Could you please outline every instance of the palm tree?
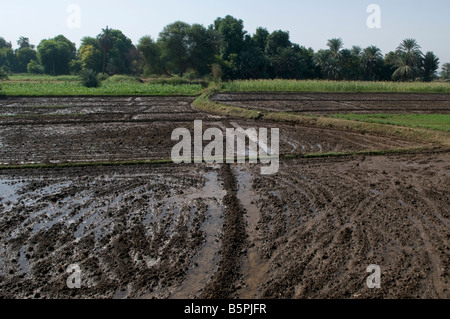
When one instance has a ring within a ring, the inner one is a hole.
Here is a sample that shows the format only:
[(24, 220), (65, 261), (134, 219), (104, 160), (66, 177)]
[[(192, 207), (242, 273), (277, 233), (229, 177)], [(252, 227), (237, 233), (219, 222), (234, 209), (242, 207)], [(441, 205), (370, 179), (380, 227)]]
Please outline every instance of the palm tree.
[(383, 55), (381, 51), (378, 47), (372, 45), (363, 50), (361, 61), (361, 64), (363, 68), (366, 72), (367, 73), (370, 80), (374, 81), (376, 76), (376, 70), (377, 66), (381, 64), (383, 60)]
[(392, 76), (393, 80), (400, 80), (403, 82), (415, 78), (417, 74), (417, 70), (416, 67), (410, 65), (408, 58), (406, 55), (399, 55), (396, 59), (395, 65), (397, 68), (394, 72)]
[(330, 50), (320, 50), (313, 56), (313, 61), (317, 67), (321, 69), (323, 76), (327, 78), (336, 80), (338, 77), (340, 70), (336, 60), (332, 56)]
[(439, 58), (432, 52), (427, 52), (424, 56), (422, 60), (423, 81), (428, 82), (430, 82), (435, 76), (437, 71), (439, 67)]
[(443, 63), (442, 70), (441, 74), (444, 79), (450, 79), (450, 63), (445, 63), (444, 65)]
[(415, 39), (404, 39), (396, 51), (397, 59), (396, 64), (398, 67), (402, 67), (402, 70), (397, 70), (400, 72), (393, 72), (404, 76), (408, 76), (405, 78), (402, 77), (402, 81), (410, 80), (414, 80), (419, 75), (419, 71), (421, 66), (422, 58), (422, 53), (421, 48)]
[(355, 56), (360, 57), (362, 55), (363, 51), (363, 49), (359, 46), (354, 45), (353, 47), (352, 45), (351, 53)]
[(17, 44), (18, 44), (20, 49), (30, 47), (29, 38), (21, 36), (20, 37), (18, 41), (17, 40)]
[(329, 47), (329, 51), (331, 55), (331, 59), (329, 61), (328, 71), (329, 77), (330, 77), (335, 80), (339, 79), (341, 75), (342, 63), (341, 59), (342, 60), (341, 50), (343, 47), (343, 42), (341, 38), (335, 38), (328, 40), (327, 45)]
[(106, 56), (109, 51), (113, 48), (114, 44), (114, 40), (112, 36), (111, 29), (107, 28), (109, 27), (107, 25), (106, 29), (102, 29), (102, 33), (97, 36), (97, 38), (99, 42), (99, 44), (103, 51), (103, 63), (102, 72), (104, 75), (106, 68)]
[(340, 51), (343, 47), (343, 42), (341, 38), (334, 38), (329, 40), (328, 39), (327, 47), (328, 45), (331, 54), (333, 58), (338, 60)]
[(300, 56), (291, 48), (282, 48), (276, 56), (270, 58), (273, 67), (275, 72), (276, 77), (283, 78), (291, 79), (300, 78), (302, 72), (304, 68), (303, 62)]
[(421, 56), (423, 55), (420, 46), (415, 39), (404, 39), (400, 45), (397, 49), (397, 53), (400, 54), (406, 54), (408, 62), (411, 66), (418, 66), (420, 62)]

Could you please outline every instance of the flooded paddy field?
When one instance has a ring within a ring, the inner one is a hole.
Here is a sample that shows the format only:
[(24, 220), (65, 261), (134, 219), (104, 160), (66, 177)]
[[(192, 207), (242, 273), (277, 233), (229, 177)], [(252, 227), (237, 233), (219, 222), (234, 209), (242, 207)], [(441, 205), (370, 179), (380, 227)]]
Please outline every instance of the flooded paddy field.
[(211, 115), (197, 111), (191, 107), (192, 98), (179, 97), (151, 98), (131, 98), (59, 98), (9, 98), (0, 100), (0, 164), (7, 165), (42, 163), (62, 163), (94, 161), (131, 161), (151, 159), (170, 159), (172, 147), (178, 142), (171, 140), (172, 132), (177, 128), (187, 128), (190, 132), (194, 132), (194, 120), (202, 120), (204, 130), (212, 127), (221, 129), (225, 134), (226, 128), (280, 128), (280, 154), (326, 153), (331, 152), (405, 148), (417, 146), (417, 143), (367, 134), (362, 134), (312, 127), (296, 126), (274, 122), (263, 122), (229, 118)]
[[(133, 165), (16, 169), (0, 169), (0, 297), (15, 298), (345, 298), (450, 298), (450, 257), (449, 216), (450, 154), (443, 149), (428, 153), (300, 159), (281, 158), (279, 173), (272, 175), (260, 175), (261, 164), (183, 164)], [(298, 154), (404, 148), (423, 146), (412, 141), (326, 129), (215, 116), (199, 112), (191, 107), (192, 98), (177, 97), (115, 98), (79, 98), (11, 98), (0, 100), (0, 163), (4, 165), (34, 163), (57, 163), (162, 159), (168, 159), (175, 142), (170, 140), (173, 129), (182, 127), (194, 132), (194, 120), (203, 120), (203, 128), (279, 128), (281, 154)], [(368, 289), (366, 268), (373, 263), (381, 267), (381, 289)], [(81, 273), (81, 289), (69, 289), (67, 268), (77, 264)]]

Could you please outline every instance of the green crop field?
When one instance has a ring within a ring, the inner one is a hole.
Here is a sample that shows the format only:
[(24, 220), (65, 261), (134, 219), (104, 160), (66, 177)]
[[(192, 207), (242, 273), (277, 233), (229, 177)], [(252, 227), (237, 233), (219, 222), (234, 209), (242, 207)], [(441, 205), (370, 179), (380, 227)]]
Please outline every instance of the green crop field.
[(442, 131), (450, 132), (450, 114), (337, 114), (332, 116), (333, 118), (337, 118), (356, 121), (372, 123), (384, 124), (418, 128), (423, 128)]
[(2, 83), (2, 93), (8, 96), (54, 96), (101, 95), (153, 95), (198, 95), (203, 88), (200, 84), (188, 84), (174, 85), (143, 83), (103, 83), (99, 88), (87, 88), (76, 82), (67, 81), (65, 82), (41, 82), (35, 83), (13, 82), (6, 82)]
[(223, 84), (222, 91), (241, 92), (344, 92), (367, 93), (450, 93), (450, 83), (444, 82), (433, 82), (429, 83), (419, 82), (408, 82), (404, 83), (396, 82), (373, 82), (351, 81), (324, 81), (306, 80), (302, 81), (296, 80), (244, 80), (240, 81), (234, 81)]
[[(105, 80), (99, 88), (85, 88), (80, 83), (80, 77), (72, 75), (57, 76), (17, 74), (9, 76), (8, 81), (2, 81), (2, 93), (9, 96), (86, 95), (198, 95), (202, 90), (205, 83), (193, 82), (178, 78), (150, 80), (140, 84), (135, 78), (128, 76), (114, 76)], [(317, 80), (240, 80), (222, 83), (221, 91), (242, 92), (343, 92), (366, 93), (450, 93), (450, 83), (444, 82), (434, 82), (430, 83), (418, 82), (409, 82), (405, 83), (391, 82), (334, 81)]]
[(1, 94), (8, 96), (75, 96), (84, 95), (88, 96), (105, 95), (109, 96), (126, 95), (183, 95), (192, 96), (200, 94), (203, 88), (202, 84), (189, 81), (184, 81), (173, 79), (162, 81), (147, 81), (141, 84), (138, 79), (130, 76), (122, 75), (116, 75), (105, 79), (98, 88), (87, 88), (82, 85), (80, 77), (75, 75), (65, 75), (61, 76), (41, 75), (16, 74), (8, 77), (8, 80), (1, 82)]
[(24, 83), (31, 82), (78, 82), (80, 81), (80, 77), (76, 75), (63, 75), (59, 76), (45, 75), (20, 74), (19, 74), (9, 75), (8, 80), (11, 82), (26, 82)]

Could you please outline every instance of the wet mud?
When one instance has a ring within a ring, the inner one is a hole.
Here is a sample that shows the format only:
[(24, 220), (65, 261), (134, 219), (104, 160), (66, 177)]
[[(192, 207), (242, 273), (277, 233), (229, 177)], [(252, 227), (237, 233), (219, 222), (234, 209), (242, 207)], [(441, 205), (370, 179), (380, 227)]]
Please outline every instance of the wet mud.
[[(440, 298), (450, 298), (450, 212), (450, 153), (444, 149), (427, 152), (381, 156), (353, 156), (337, 158), (293, 159), (281, 158), (279, 173), (272, 175), (261, 175), (261, 164), (188, 164), (130, 165), (0, 170), (0, 298), (243, 298)], [(421, 146), (413, 142), (368, 135), (292, 125), (216, 117), (192, 110), (190, 98), (117, 98), (114, 109), (102, 98), (70, 98), (1, 99), (1, 112), (19, 114), (38, 112), (34, 115), (0, 117), (0, 163), (7, 164), (167, 158), (174, 143), (170, 138), (171, 130), (178, 126), (194, 130), (189, 115), (204, 121), (204, 128), (259, 127), (280, 127), (280, 150), (284, 154), (408, 147)], [(369, 289), (366, 284), (367, 267), (373, 263), (381, 268), (381, 289)], [(78, 265), (81, 272), (81, 289), (71, 289), (66, 282), (71, 274), (66, 271), (72, 265)], [(135, 119), (146, 113), (145, 109), (166, 116), (172, 120)], [(50, 103), (66, 115), (45, 115)], [(89, 123), (78, 111), (96, 117), (97, 123)]]

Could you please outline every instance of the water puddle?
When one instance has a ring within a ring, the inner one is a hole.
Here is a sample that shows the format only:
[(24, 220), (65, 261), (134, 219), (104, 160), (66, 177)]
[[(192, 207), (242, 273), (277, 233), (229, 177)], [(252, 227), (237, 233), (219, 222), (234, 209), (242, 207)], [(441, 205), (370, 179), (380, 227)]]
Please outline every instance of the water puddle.
[(213, 171), (205, 174), (206, 181), (203, 189), (197, 193), (190, 194), (186, 197), (190, 200), (201, 198), (207, 203), (206, 219), (202, 225), (201, 230), (205, 233), (206, 239), (196, 258), (192, 261), (194, 266), (187, 271), (186, 278), (180, 288), (169, 297), (172, 299), (182, 299), (194, 297), (205, 285), (215, 272), (220, 258), (218, 252), (220, 248), (219, 234), (219, 230), (222, 229), (223, 219), (222, 199), (226, 195), (226, 191), (222, 188), (219, 180), (217, 171)]
[(377, 190), (371, 190), (371, 194), (372, 193), (376, 195), (383, 195), (383, 193)]
[[(251, 186), (252, 175), (239, 168), (236, 168), (238, 188), (237, 197), (246, 211), (245, 219), (247, 224), (248, 239), (250, 243), (250, 246), (247, 251), (247, 255), (243, 262), (241, 271), (244, 277), (245, 286), (239, 290), (240, 299), (252, 299), (257, 298), (257, 290), (259, 286), (264, 280), (269, 266), (269, 262), (261, 260), (258, 253), (257, 236), (257, 232), (256, 228), (260, 218), (260, 212), (257, 206), (253, 201), (255, 195)], [(273, 194), (276, 196), (280, 194)]]
[(19, 258), (18, 258), (20, 270), (23, 275), (29, 276), (29, 272), (30, 268), (28, 259), (26, 257), (26, 252), (27, 246), (22, 246), (19, 253)]
[(4, 180), (0, 180), (0, 203), (2, 204), (6, 204), (7, 207), (13, 205), (17, 203), (20, 196), (19, 193), (23, 188), (26, 184), (21, 182), (15, 181), (16, 180), (2, 179)]

